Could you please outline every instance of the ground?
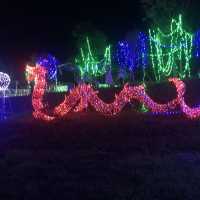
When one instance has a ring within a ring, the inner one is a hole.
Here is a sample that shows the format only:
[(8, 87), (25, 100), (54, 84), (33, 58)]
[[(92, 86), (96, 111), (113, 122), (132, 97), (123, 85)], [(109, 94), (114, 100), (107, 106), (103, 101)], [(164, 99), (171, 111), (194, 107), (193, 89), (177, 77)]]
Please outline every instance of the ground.
[(199, 121), (186, 120), (183, 116), (176, 116), (162, 117), (145, 115), (127, 111), (122, 112), (120, 115), (112, 118), (106, 118), (92, 111), (84, 113), (71, 114), (65, 119), (51, 124), (35, 121), (31, 116), (23, 117), (19, 119), (1, 123), (0, 156), (0, 199), (29, 199), (64, 199), (77, 200), (81, 199), (96, 200), (96, 199), (109, 200), (160, 200), (174, 199), (179, 200), (200, 199), (200, 125)]

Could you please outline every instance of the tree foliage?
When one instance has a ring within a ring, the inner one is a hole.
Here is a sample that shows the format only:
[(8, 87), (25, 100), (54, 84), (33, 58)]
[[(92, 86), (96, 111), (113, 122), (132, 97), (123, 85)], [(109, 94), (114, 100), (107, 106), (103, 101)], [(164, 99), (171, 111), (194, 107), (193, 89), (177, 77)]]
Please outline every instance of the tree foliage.
[(169, 22), (169, 18), (170, 19), (176, 16), (180, 13), (184, 14), (185, 13), (187, 12), (190, 7), (191, 9), (192, 3), (196, 0), (140, 0), (140, 4), (144, 12), (145, 18), (144, 16), (144, 20), (146, 20), (152, 23), (152, 21), (154, 25), (161, 26), (161, 25)]

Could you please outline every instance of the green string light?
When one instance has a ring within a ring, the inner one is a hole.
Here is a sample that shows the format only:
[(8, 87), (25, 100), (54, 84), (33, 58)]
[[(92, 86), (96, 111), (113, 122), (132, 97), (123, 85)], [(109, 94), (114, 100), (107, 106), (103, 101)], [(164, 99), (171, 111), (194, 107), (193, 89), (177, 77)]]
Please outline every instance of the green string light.
[(99, 59), (94, 56), (95, 55), (94, 51), (92, 51), (89, 39), (88, 40), (88, 36), (86, 39), (86, 48), (80, 48), (81, 55), (80, 57), (75, 59), (75, 63), (78, 65), (80, 73), (81, 78), (84, 79), (84, 77), (98, 77), (104, 75), (109, 67), (111, 66), (111, 48), (109, 44), (109, 46), (105, 48), (105, 52), (102, 60)]
[(187, 32), (183, 29), (182, 21), (182, 17), (180, 14), (178, 20), (172, 19), (170, 29), (170, 34), (164, 34), (159, 28), (156, 30), (149, 30), (150, 46), (150, 55), (155, 78), (158, 81), (165, 78), (172, 76), (177, 76), (180, 78), (191, 77), (190, 59), (191, 60), (192, 49), (193, 35)]

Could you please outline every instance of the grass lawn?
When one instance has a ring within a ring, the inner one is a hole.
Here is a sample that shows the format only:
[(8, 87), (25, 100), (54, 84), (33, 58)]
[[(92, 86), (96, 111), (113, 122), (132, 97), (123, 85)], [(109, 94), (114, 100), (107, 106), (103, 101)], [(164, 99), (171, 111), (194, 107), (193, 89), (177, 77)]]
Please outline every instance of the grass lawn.
[(160, 200), (174, 199), (178, 200), (191, 199), (200, 199), (200, 122), (187, 120), (181, 116), (167, 117), (161, 117), (140, 115), (132, 112), (125, 111), (118, 116), (111, 118), (106, 118), (94, 112), (70, 114), (66, 119), (50, 124), (46, 124), (42, 122), (35, 121), (29, 116), (16, 120), (9, 121), (0, 124), (1, 129), (0, 150), (0, 199), (26, 199), (30, 200), (51, 199), (67, 199), (71, 200), (88, 199), (94, 200), (98, 199), (121, 200), (138, 200), (142, 199), (149, 200)]

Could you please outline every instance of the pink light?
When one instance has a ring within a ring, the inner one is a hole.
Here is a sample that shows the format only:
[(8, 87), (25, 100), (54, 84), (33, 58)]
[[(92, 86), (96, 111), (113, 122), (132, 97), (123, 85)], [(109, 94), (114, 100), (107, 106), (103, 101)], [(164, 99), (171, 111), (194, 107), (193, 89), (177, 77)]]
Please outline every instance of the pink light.
[(47, 115), (45, 106), (43, 103), (43, 97), (45, 92), (46, 80), (46, 69), (40, 66), (34, 67), (27, 66), (26, 71), (28, 72), (27, 81), (35, 81), (34, 92), (33, 90), (32, 101), (34, 111), (33, 114), (36, 119), (40, 119), (46, 121), (51, 121), (65, 116), (71, 111), (80, 112), (87, 108), (89, 104), (94, 107), (95, 110), (105, 115), (113, 116), (121, 112), (125, 105), (132, 100), (136, 100), (145, 105), (149, 109), (153, 112), (165, 113), (174, 109), (179, 106), (182, 111), (187, 117), (192, 119), (196, 119), (200, 117), (200, 108), (191, 108), (187, 106), (184, 100), (185, 86), (184, 82), (176, 78), (170, 78), (169, 80), (176, 88), (177, 93), (177, 97), (173, 100), (165, 104), (159, 104), (150, 98), (146, 93), (143, 85), (135, 86), (131, 86), (125, 83), (124, 87), (119, 94), (115, 95), (115, 99), (112, 103), (108, 104), (106, 103), (98, 97), (98, 91), (96, 91), (89, 85), (83, 84), (78, 86), (72, 90), (70, 92), (67, 96), (66, 94), (64, 101), (54, 108), (53, 116)]

